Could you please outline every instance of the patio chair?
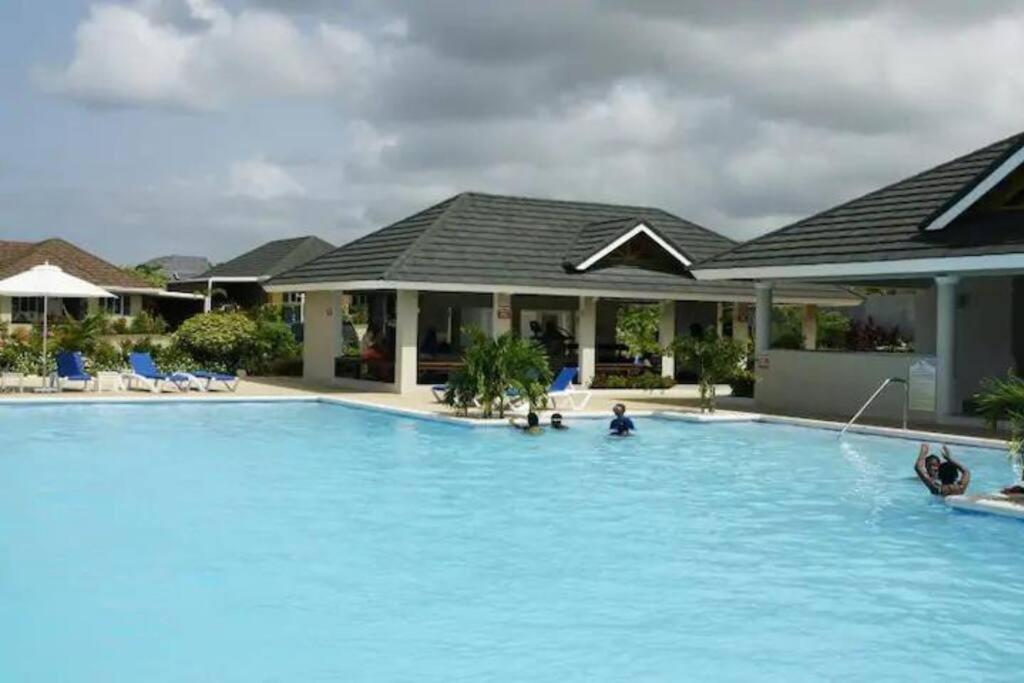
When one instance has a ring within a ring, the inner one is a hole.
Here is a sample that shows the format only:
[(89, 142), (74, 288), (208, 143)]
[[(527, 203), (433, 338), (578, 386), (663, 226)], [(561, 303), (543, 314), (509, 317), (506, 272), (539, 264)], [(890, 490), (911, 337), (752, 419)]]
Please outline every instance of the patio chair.
[(129, 389), (133, 384), (137, 384), (154, 393), (159, 393), (166, 387), (173, 387), (179, 391), (186, 391), (194, 385), (201, 389), (201, 384), (191, 375), (187, 373), (163, 373), (158, 370), (150, 353), (146, 352), (133, 352), (128, 355), (131, 372), (128, 376)]
[(83, 383), (82, 390), (88, 390), (90, 385), (94, 380), (93, 376), (86, 372), (83, 358), (81, 352), (64, 352), (57, 353), (56, 360), (57, 371), (52, 376), (52, 380), (60, 392), (64, 390), (67, 382), (79, 382)]
[(218, 383), (231, 392), (235, 392), (239, 384), (239, 378), (235, 375), (224, 373), (208, 371), (196, 371), (191, 374), (203, 383), (202, 390), (208, 391), (213, 389), (214, 383)]
[(562, 398), (568, 399), (569, 403), (574, 410), (584, 410), (593, 393), (589, 390), (574, 388), (573, 381), (578, 376), (578, 367), (572, 366), (565, 366), (555, 378), (548, 391), (548, 396), (552, 403), (552, 408), (557, 408), (557, 399)]

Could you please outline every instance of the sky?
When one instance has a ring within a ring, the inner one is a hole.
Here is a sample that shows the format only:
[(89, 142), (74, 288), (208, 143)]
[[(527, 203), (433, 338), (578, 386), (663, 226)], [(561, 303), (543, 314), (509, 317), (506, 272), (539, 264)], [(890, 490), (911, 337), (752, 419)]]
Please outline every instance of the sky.
[(270, 239), (313, 234), (339, 245), (463, 190), (657, 206), (742, 241), (1024, 129), (1024, 4), (963, 0), (819, 2), (750, 0), (540, 0), (525, 2), (425, 0), (1, 0), (0, 16), (0, 240), (63, 237), (117, 263), (130, 264), (173, 252), (225, 260)]

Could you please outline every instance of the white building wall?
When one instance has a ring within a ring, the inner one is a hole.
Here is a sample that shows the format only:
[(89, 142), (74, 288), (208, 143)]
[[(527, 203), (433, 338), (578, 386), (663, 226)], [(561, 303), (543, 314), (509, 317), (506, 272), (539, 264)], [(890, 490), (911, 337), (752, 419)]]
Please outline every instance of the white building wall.
[(958, 284), (955, 352), (956, 408), (976, 393), (982, 380), (987, 377), (1003, 376), (1014, 366), (1013, 343), (1013, 302), (1012, 279), (1008, 277), (992, 277), (988, 278), (964, 278)]
[[(755, 398), (757, 409), (769, 412), (794, 413), (844, 419), (851, 417), (887, 377), (907, 378), (911, 364), (921, 357), (915, 354), (889, 353), (859, 353), (785, 350), (776, 349), (766, 352), (767, 366), (758, 368)], [(876, 417), (901, 418), (903, 402), (902, 387), (894, 387), (878, 398), (865, 414)]]

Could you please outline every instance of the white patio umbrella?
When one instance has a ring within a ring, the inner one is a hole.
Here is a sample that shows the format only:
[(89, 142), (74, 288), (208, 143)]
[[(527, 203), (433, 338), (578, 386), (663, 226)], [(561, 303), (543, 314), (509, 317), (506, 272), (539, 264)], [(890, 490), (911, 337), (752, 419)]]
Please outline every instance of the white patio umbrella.
[(16, 297), (43, 297), (43, 334), (42, 375), (45, 379), (47, 374), (46, 361), (48, 297), (75, 298), (117, 298), (115, 295), (87, 281), (69, 274), (58, 267), (47, 262), (0, 281), (0, 295)]

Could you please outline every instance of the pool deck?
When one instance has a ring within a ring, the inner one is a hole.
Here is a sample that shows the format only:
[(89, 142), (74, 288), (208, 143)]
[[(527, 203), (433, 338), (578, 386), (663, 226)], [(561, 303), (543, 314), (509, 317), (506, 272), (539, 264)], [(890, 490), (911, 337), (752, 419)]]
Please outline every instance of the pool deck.
[[(378, 409), (422, 418), (461, 423), (472, 426), (505, 426), (501, 420), (482, 420), (472, 413), (469, 418), (456, 417), (449, 408), (437, 403), (427, 387), (408, 395), (359, 391), (309, 383), (299, 378), (275, 378), (253, 377), (242, 379), (236, 392), (214, 391), (205, 393), (169, 391), (157, 394), (142, 390), (100, 392), (69, 390), (54, 394), (41, 394), (29, 392), (0, 394), (0, 404), (80, 402), (241, 401), (321, 400)], [(668, 392), (596, 390), (584, 411), (574, 411), (562, 403), (557, 407), (568, 419), (608, 417), (614, 404), (624, 402), (633, 416), (651, 416), (700, 422), (749, 421), (791, 424), (831, 430), (839, 430), (847, 418), (839, 416), (807, 415), (777, 415), (755, 412), (752, 400), (724, 396), (719, 399), (719, 410), (713, 415), (702, 415), (698, 407), (696, 386), (679, 386)], [(1006, 442), (974, 421), (965, 420), (950, 424), (916, 421), (907, 432), (891, 421), (866, 418), (849, 431), (918, 440), (945, 441), (953, 444), (1005, 449)], [(541, 413), (544, 422), (552, 411)]]

